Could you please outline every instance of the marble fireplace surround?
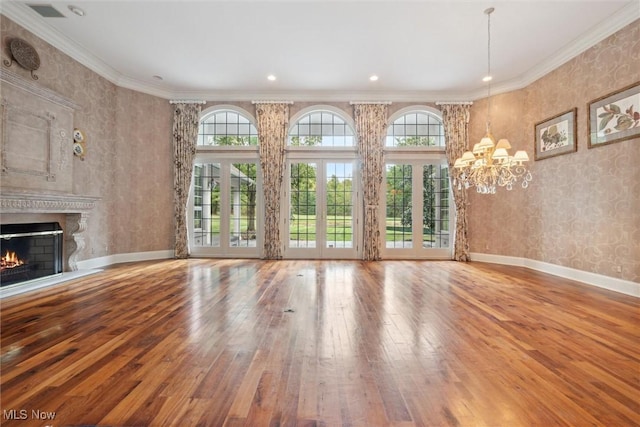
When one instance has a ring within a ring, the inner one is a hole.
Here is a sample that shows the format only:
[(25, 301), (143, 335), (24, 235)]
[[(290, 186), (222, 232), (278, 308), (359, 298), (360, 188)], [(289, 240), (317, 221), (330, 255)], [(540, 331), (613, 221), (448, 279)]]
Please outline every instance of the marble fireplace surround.
[(89, 216), (100, 198), (87, 196), (81, 196), (70, 194), (45, 194), (33, 192), (26, 192), (3, 189), (0, 195), (0, 214), (65, 214), (66, 224), (61, 224), (64, 230), (64, 271), (78, 271), (78, 257), (85, 246), (84, 234)]

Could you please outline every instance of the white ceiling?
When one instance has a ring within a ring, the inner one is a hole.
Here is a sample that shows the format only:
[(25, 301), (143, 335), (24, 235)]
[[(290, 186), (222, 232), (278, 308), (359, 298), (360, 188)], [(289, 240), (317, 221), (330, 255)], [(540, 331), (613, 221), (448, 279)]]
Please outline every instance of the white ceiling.
[[(295, 0), (105, 1), (89, 0), (59, 1), (33, 0), (1, 1), (3, 14), (118, 85), (166, 98), (220, 100), (277, 99), (281, 100), (436, 101), (472, 100), (486, 95), (486, 85), (481, 79), (487, 72), (487, 7), (496, 7), (491, 19), (492, 93), (523, 87), (640, 17), (640, 0), (494, 1), (421, 0), (405, 1), (381, 0)], [(65, 18), (42, 18), (26, 4), (52, 4)], [(80, 6), (86, 14), (81, 18), (70, 11), (68, 5)], [(276, 82), (267, 81), (267, 74), (277, 75)], [(377, 82), (368, 81), (371, 74), (380, 76)]]

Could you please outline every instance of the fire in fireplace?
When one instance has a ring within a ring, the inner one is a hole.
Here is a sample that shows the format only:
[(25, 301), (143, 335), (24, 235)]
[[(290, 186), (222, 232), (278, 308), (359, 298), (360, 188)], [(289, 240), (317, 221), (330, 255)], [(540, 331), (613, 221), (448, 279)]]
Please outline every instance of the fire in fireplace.
[(5, 255), (0, 259), (0, 270), (15, 268), (24, 265), (24, 261), (17, 256), (15, 252), (11, 252), (7, 250)]
[(62, 273), (63, 267), (63, 243), (61, 226), (57, 223), (6, 224), (0, 225), (0, 283), (2, 287), (45, 277)]

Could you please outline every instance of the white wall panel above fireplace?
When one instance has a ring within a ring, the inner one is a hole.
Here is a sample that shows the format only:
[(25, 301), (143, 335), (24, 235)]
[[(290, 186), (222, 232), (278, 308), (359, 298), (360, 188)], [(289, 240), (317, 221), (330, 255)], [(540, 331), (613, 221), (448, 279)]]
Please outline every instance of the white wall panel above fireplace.
[(30, 190), (72, 192), (73, 166), (73, 145), (74, 113), (77, 105), (52, 91), (34, 84), (6, 70), (0, 70), (0, 79), (2, 83), (0, 134), (1, 153), (0, 160), (2, 179), (2, 188), (12, 188)]

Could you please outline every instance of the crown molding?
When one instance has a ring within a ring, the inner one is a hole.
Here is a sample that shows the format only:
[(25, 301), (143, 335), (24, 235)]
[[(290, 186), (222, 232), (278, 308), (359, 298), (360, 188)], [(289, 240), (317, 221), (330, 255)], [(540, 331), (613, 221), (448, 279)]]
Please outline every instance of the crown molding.
[[(640, 18), (640, 9), (637, 2), (633, 1), (594, 27), (588, 32), (583, 34), (578, 38), (558, 50), (544, 61), (517, 78), (496, 85), (492, 85), (492, 94), (499, 94), (521, 89), (528, 86), (595, 45)], [(468, 99), (475, 100), (486, 98), (488, 92), (483, 88), (468, 94)]]
[[(256, 99), (265, 99), (299, 101), (313, 100), (338, 102), (356, 99), (371, 102), (381, 99), (394, 102), (472, 101), (485, 98), (487, 93), (485, 88), (463, 93), (459, 92), (429, 91), (381, 92), (335, 91), (275, 92), (223, 91), (210, 90), (196, 91), (181, 91), (137, 80), (121, 73), (87, 50), (80, 44), (66, 37), (40, 20), (38, 15), (24, 4), (15, 2), (3, 2), (0, 12), (32, 33), (119, 87), (144, 93), (164, 99), (201, 99), (213, 101), (250, 101)], [(563, 47), (546, 60), (515, 79), (492, 86), (492, 95), (504, 93), (524, 88), (622, 28), (640, 18), (640, 9), (636, 1), (631, 1), (624, 7), (572, 42)]]
[(41, 20), (39, 15), (28, 7), (25, 3), (7, 2), (3, 2), (1, 13), (9, 18), (35, 35), (80, 63), (115, 84), (122, 78), (122, 74), (88, 51), (83, 46), (60, 33), (53, 28), (48, 26)]
[(520, 88), (525, 87), (582, 53), (616, 32), (640, 18), (640, 8), (637, 1), (633, 1), (623, 8), (611, 16), (594, 27), (588, 32), (563, 47), (542, 63), (522, 75), (520, 79)]
[(279, 102), (307, 102), (311, 100), (317, 102), (350, 102), (355, 99), (361, 102), (372, 102), (379, 103), (382, 98), (387, 102), (415, 102), (424, 103), (440, 101), (448, 101), (452, 102), (466, 100), (466, 94), (458, 92), (430, 91), (378, 91), (374, 92), (368, 91), (326, 91), (271, 91), (267, 92), (251, 91), (200, 91), (174, 92), (175, 97), (181, 99), (203, 99), (209, 101), (223, 102), (240, 101), (252, 101), (258, 99), (266, 99)]

